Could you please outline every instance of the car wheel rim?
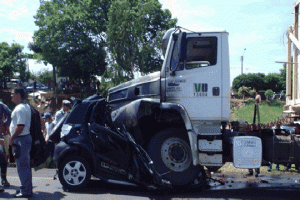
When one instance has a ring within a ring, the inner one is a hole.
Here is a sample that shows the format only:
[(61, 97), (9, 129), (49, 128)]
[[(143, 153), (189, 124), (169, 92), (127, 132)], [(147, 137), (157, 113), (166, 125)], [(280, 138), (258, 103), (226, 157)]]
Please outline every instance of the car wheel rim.
[(191, 164), (191, 156), (190, 156), (187, 143), (183, 140), (179, 138), (167, 138), (162, 145), (161, 152), (162, 160), (167, 167), (172, 170), (177, 172), (181, 172), (187, 169), (188, 169)]
[(63, 173), (64, 180), (70, 185), (72, 185), (74, 186), (82, 184), (82, 183), (85, 179), (87, 175), (87, 171), (85, 167), (81, 162), (77, 161), (70, 161), (64, 166)]

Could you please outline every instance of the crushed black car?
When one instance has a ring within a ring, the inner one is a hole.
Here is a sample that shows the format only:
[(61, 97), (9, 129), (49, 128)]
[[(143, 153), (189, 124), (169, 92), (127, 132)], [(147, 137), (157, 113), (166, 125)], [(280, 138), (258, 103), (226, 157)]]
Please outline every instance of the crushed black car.
[(65, 189), (75, 191), (83, 188), (88, 182), (92, 176), (96, 177), (107, 182), (126, 185), (143, 186), (150, 189), (166, 188), (170, 188), (170, 183), (162, 178), (154, 169), (153, 162), (144, 149), (136, 143), (130, 133), (126, 130), (124, 126), (116, 127), (112, 122), (110, 112), (110, 107), (107, 105), (106, 100), (97, 94), (83, 100), (76, 99), (70, 114), (65, 116), (52, 132), (50, 139), (56, 143), (53, 160), (57, 163), (59, 180)]

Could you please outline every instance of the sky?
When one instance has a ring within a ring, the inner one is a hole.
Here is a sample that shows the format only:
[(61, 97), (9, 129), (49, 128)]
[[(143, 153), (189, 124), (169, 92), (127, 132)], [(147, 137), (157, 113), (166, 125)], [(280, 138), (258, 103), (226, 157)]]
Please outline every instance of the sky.
[[(172, 17), (178, 19), (178, 25), (192, 31), (201, 29), (222, 30), (226, 30), (229, 34), (229, 54), (231, 74), (231, 84), (235, 77), (241, 74), (241, 56), (244, 55), (243, 68), (243, 73), (262, 73), (266, 74), (273, 73), (279, 73), (283, 66), (282, 64), (275, 63), (275, 61), (286, 61), (287, 44), (286, 46), (286, 32), (290, 26), (294, 23), (294, 5), (296, 0), (217, 0), (206, 1), (202, 0), (159, 0), (163, 9), (168, 9), (172, 12)], [(18, 43), (24, 46), (24, 53), (33, 53), (28, 48), (28, 43), (32, 41), (33, 32), (39, 29), (34, 23), (34, 17), (39, 7), (39, 0), (0, 0), (0, 42), (6, 42), (9, 44)], [(52, 69), (51, 65), (46, 66), (33, 60), (28, 60), (29, 71), (36, 73), (45, 69)]]

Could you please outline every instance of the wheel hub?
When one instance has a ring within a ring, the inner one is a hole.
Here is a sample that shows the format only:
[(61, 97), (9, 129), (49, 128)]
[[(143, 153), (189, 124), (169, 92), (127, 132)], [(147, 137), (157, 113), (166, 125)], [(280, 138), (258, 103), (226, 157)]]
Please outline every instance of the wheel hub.
[(172, 170), (177, 172), (181, 172), (187, 169), (188, 169), (191, 164), (191, 157), (189, 153), (188, 145), (185, 141), (180, 138), (168, 138), (162, 145), (161, 152), (162, 160), (167, 167)]
[(173, 162), (179, 163), (183, 162), (186, 158), (186, 152), (183, 146), (179, 144), (174, 144), (170, 146), (168, 154), (169, 154), (170, 158)]
[(73, 177), (77, 177), (79, 173), (77, 169), (72, 169), (71, 172), (71, 176)]
[(85, 167), (81, 162), (77, 161), (70, 161), (64, 166), (63, 171), (63, 176), (65, 181), (70, 185), (80, 185), (85, 179), (87, 175), (87, 171)]

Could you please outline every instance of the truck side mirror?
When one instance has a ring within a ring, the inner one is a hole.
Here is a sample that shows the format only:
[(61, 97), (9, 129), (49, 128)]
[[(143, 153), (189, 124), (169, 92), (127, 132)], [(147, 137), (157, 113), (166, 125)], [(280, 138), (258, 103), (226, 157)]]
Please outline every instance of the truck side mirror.
[(182, 32), (181, 36), (180, 40), (181, 38), (180, 47), (180, 53), (179, 62), (184, 62), (186, 59), (187, 53), (187, 49), (186, 36), (186, 32)]
[(172, 72), (171, 75), (175, 75), (174, 73), (177, 69), (179, 65), (180, 62), (184, 62), (184, 61), (186, 58), (186, 53), (187, 49), (186, 44), (186, 32), (182, 32), (178, 34), (180, 35), (174, 34), (173, 35), (174, 47), (173, 49), (170, 66), (171, 72)]

